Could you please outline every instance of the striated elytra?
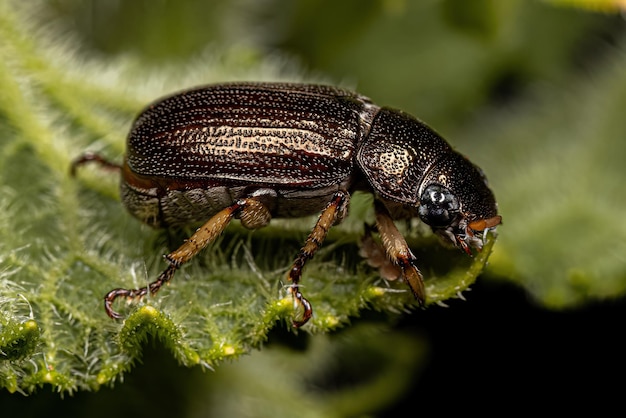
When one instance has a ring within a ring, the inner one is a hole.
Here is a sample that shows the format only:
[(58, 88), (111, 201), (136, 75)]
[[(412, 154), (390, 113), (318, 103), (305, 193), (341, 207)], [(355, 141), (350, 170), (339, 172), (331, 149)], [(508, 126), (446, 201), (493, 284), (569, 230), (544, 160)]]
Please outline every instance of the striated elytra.
[(165, 256), (169, 265), (153, 283), (142, 289), (114, 289), (105, 296), (105, 310), (113, 318), (122, 318), (111, 306), (118, 296), (134, 298), (157, 292), (179, 267), (219, 236), (233, 218), (239, 218), (245, 227), (253, 229), (266, 226), (273, 217), (299, 217), (319, 213), (319, 217), (288, 273), (295, 307), (300, 313), (292, 320), (295, 326), (302, 326), (312, 316), (312, 307), (299, 290), (302, 269), (322, 244), (330, 227), (346, 218), (350, 194), (356, 191), (371, 192), (375, 199), (376, 226), (388, 259), (395, 264), (418, 301), (423, 304), (426, 298), (422, 277), (415, 258), (393, 220), (418, 217), (438, 234), (470, 254), (472, 248), (480, 249), (487, 230), (495, 228), (501, 222), (495, 199), (481, 171), (424, 123), (401, 111), (377, 106), (368, 98), (348, 90), (322, 85), (274, 83), (233, 83), (199, 87), (166, 97), (148, 106), (136, 119), (128, 137), (127, 149), (123, 164), (112, 163), (97, 155), (87, 153), (73, 162), (72, 171), (90, 160), (121, 171), (121, 200), (132, 215), (155, 228), (204, 222), (202, 226), (176, 250)]

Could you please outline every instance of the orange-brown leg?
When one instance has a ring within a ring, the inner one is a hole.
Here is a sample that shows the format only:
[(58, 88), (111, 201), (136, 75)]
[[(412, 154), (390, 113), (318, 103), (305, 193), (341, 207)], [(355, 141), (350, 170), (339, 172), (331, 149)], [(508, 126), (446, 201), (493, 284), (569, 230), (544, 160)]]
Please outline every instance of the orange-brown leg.
[(424, 284), (422, 276), (416, 265), (416, 259), (409, 247), (405, 239), (395, 225), (386, 207), (380, 201), (375, 201), (376, 222), (377, 228), (380, 235), (382, 244), (390, 260), (402, 270), (402, 276), (421, 306), (424, 304), (426, 299)]
[(319, 216), (318, 220), (313, 229), (307, 238), (304, 245), (300, 251), (288, 274), (288, 279), (292, 282), (290, 290), (294, 298), (294, 303), (300, 305), (303, 309), (302, 318), (292, 320), (294, 327), (299, 327), (305, 324), (311, 317), (313, 313), (312, 307), (308, 300), (304, 298), (299, 289), (299, 284), (301, 277), (303, 268), (308, 260), (312, 258), (322, 244), (328, 233), (330, 227), (342, 220), (345, 215), (345, 210), (349, 201), (349, 195), (347, 192), (338, 191), (331, 200)]
[[(128, 289), (120, 288), (114, 289), (107, 293), (104, 299), (105, 312), (113, 319), (121, 319), (122, 315), (113, 310), (112, 305), (117, 297), (134, 298), (140, 298), (148, 294), (156, 294), (164, 284), (170, 281), (177, 269), (190, 260), (222, 233), (234, 217), (247, 211), (253, 211), (256, 215), (260, 214), (261, 218), (270, 220), (263, 212), (267, 212), (263, 204), (253, 198), (244, 198), (223, 209), (212, 217), (178, 248), (165, 256), (169, 264), (167, 268), (160, 274), (156, 280), (145, 287), (137, 289)], [(263, 226), (262, 222), (256, 222), (257, 227)]]

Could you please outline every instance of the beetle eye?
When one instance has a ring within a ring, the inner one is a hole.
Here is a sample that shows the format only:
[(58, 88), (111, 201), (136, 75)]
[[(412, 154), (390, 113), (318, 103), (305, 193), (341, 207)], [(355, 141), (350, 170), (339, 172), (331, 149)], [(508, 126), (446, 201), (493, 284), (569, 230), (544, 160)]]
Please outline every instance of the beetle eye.
[(432, 227), (448, 227), (455, 219), (459, 212), (459, 204), (457, 198), (446, 188), (440, 185), (434, 184), (430, 184), (424, 191), (420, 199), (420, 205), (418, 209), (418, 213), (421, 220)]

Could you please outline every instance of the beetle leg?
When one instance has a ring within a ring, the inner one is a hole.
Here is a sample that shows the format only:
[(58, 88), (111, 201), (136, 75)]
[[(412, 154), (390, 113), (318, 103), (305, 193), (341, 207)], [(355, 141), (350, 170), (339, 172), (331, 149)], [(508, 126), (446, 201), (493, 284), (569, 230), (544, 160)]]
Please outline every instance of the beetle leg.
[(259, 189), (252, 193), (248, 199), (246, 199), (247, 204), (241, 210), (237, 216), (244, 227), (248, 229), (256, 229), (269, 225), (271, 218), (271, 212), (270, 210), (276, 197), (276, 192), (272, 189)]
[(422, 276), (417, 267), (416, 259), (409, 247), (405, 239), (395, 225), (386, 207), (380, 201), (375, 201), (376, 223), (381, 239), (384, 248), (390, 260), (402, 270), (402, 276), (420, 305), (423, 306), (425, 302), (425, 290)]
[(364, 235), (361, 239), (359, 245), (359, 255), (366, 259), (367, 264), (372, 267), (377, 268), (382, 278), (389, 281), (393, 281), (403, 277), (402, 269), (388, 257), (384, 247), (372, 237), (372, 232), (377, 231), (377, 228), (373, 225), (368, 225), (366, 222), (364, 225), (365, 231)]
[(294, 304), (300, 304), (303, 308), (302, 318), (297, 320), (292, 320), (294, 327), (299, 327), (305, 324), (311, 317), (313, 312), (312, 307), (308, 300), (304, 298), (299, 289), (299, 284), (301, 277), (303, 268), (307, 261), (312, 258), (323, 242), (326, 237), (331, 226), (338, 222), (344, 217), (349, 200), (349, 194), (344, 191), (338, 191), (321, 213), (315, 225), (306, 240), (291, 268), (288, 274), (288, 279), (292, 282), (290, 290), (294, 298)]
[(74, 177), (79, 166), (81, 166), (87, 163), (93, 162), (97, 163), (104, 168), (110, 170), (121, 170), (121, 165), (110, 161), (103, 157), (98, 154), (88, 152), (84, 154), (72, 161), (70, 168), (70, 176)]
[(115, 299), (119, 297), (134, 298), (141, 298), (149, 293), (154, 294), (158, 292), (163, 285), (170, 281), (177, 269), (190, 260), (209, 244), (215, 240), (225, 229), (235, 216), (239, 215), (247, 210), (251, 210), (254, 212), (264, 212), (260, 207), (264, 205), (254, 198), (245, 198), (237, 201), (219, 212), (212, 217), (204, 224), (189, 238), (178, 248), (165, 256), (169, 266), (160, 274), (156, 280), (145, 287), (137, 289), (124, 289), (122, 288), (114, 289), (107, 293), (104, 299), (104, 305), (106, 313), (113, 319), (122, 319), (121, 315), (112, 309), (112, 305)]

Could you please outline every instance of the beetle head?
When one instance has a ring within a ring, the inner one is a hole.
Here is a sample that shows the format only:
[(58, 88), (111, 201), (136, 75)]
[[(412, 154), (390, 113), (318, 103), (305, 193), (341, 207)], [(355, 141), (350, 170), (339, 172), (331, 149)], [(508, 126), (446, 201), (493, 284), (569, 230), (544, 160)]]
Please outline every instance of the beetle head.
[(361, 141), (358, 147), (356, 161), (374, 192), (386, 205), (396, 220), (417, 215), (439, 235), (448, 239), (468, 253), (472, 247), (481, 248), (485, 231), (498, 225), (501, 220), (494, 197), (481, 171), (464, 157), (456, 152), (432, 129), (417, 119), (403, 112), (383, 107), (376, 115), (369, 132)]
[(472, 248), (482, 249), (484, 234), (490, 229), (501, 223), (501, 217), (497, 213), (497, 205), (493, 194), (487, 185), (486, 180), (480, 169), (456, 152), (452, 152), (444, 158), (438, 161), (428, 172), (420, 188), (418, 214), (421, 220), (430, 226), (435, 233), (449, 240), (469, 254)]

